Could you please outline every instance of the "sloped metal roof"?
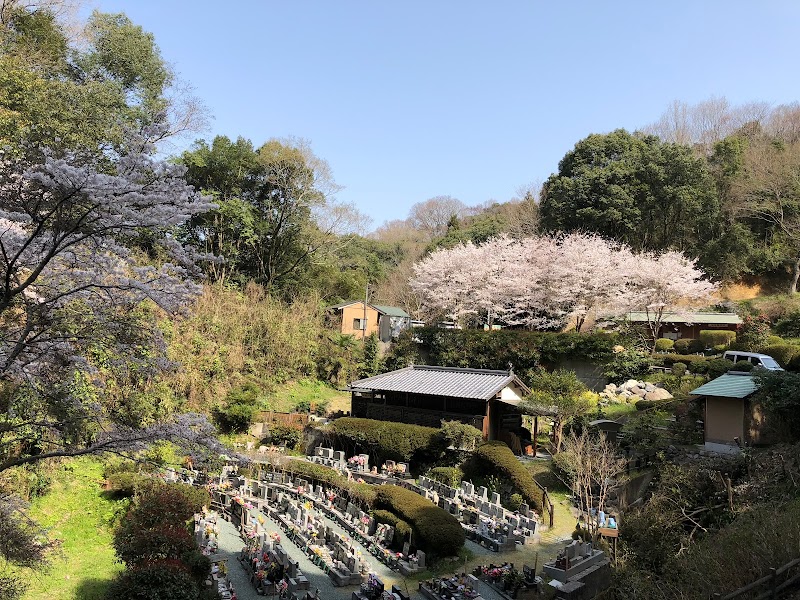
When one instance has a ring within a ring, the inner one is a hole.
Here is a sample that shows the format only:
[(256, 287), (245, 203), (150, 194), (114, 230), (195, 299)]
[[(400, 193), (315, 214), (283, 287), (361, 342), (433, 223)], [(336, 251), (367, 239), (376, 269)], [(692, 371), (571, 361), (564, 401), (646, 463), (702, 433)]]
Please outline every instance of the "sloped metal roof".
[[(713, 313), (691, 312), (684, 313), (668, 312), (664, 312), (662, 319), (662, 323), (681, 323), (704, 324), (741, 324), (742, 320), (739, 316), (733, 313)], [(628, 312), (628, 320), (632, 322), (644, 322), (648, 321), (646, 312)]]
[(516, 385), (526, 394), (529, 390), (512, 372), (496, 370), (468, 369), (415, 365), (406, 368), (356, 381), (350, 384), (350, 391), (390, 391), (451, 397), (488, 400), (493, 397), (501, 390), (512, 383)]
[(742, 373), (744, 374), (725, 374), (691, 391), (689, 394), (719, 397), (744, 398), (750, 395), (756, 391), (757, 387), (751, 375)]
[[(401, 317), (410, 318), (410, 315), (401, 308), (383, 305), (379, 305), (367, 304), (367, 306), (374, 309), (380, 313), (396, 317)], [(363, 304), (363, 301), (359, 300), (351, 301), (328, 307), (328, 310), (337, 310), (356, 304)]]

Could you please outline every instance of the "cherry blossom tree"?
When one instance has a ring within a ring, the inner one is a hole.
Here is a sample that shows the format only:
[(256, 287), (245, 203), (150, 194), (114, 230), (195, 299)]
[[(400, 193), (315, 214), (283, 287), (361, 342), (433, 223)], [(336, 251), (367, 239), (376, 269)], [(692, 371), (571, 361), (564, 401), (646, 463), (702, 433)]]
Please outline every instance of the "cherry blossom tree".
[(662, 325), (665, 313), (674, 312), (680, 313), (692, 308), (708, 303), (713, 293), (718, 290), (718, 285), (706, 279), (704, 272), (697, 267), (695, 261), (676, 251), (671, 251), (660, 254), (644, 253), (628, 257), (628, 267), (622, 269), (628, 274), (624, 295), (620, 297), (629, 310), (643, 311), (646, 315), (648, 331), (651, 345), (657, 338)]
[(609, 317), (620, 316), (632, 310), (642, 310), (648, 314), (650, 332), (658, 332), (665, 311), (704, 302), (716, 288), (696, 266), (693, 261), (676, 252), (669, 252), (659, 255), (644, 253), (636, 255), (627, 246), (590, 234), (574, 233), (569, 235), (532, 237), (516, 240), (502, 236), (478, 246), (470, 243), (436, 251), (415, 265), (410, 284), (428, 310), (443, 312), (455, 320), (486, 314), (488, 324), (495, 318), (506, 324), (541, 330), (561, 329), (571, 319), (579, 332), (590, 315)]

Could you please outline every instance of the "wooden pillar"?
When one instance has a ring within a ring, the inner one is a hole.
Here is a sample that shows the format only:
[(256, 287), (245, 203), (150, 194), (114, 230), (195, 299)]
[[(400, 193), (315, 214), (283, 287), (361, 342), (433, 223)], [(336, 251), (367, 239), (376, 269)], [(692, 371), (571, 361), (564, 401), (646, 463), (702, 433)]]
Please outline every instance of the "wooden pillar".
[(532, 438), (533, 448), (533, 455), (535, 459), (537, 452), (538, 425), (538, 414), (534, 418), (534, 425)]
[(487, 441), (489, 438), (489, 424), (490, 420), (489, 416), (490, 414), (490, 410), (491, 400), (488, 400), (486, 404), (486, 411), (485, 416), (483, 422), (483, 438)]

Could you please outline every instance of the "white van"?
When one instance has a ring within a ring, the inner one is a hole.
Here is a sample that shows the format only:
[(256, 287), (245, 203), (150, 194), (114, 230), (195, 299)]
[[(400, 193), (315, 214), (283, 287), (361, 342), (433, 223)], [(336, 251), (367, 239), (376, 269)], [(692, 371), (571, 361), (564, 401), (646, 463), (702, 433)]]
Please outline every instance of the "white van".
[(735, 351), (726, 351), (722, 357), (735, 363), (739, 362), (748, 362), (756, 366), (769, 370), (784, 370), (771, 356), (763, 354), (749, 352)]

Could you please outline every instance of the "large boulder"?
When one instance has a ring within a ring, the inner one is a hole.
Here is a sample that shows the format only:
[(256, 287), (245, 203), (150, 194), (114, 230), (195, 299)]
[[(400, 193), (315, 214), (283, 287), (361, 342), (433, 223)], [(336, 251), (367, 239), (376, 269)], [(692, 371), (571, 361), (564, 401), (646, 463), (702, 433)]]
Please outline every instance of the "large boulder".
[(654, 390), (646, 393), (644, 397), (645, 400), (654, 401), (668, 400), (673, 398), (672, 394), (671, 394), (666, 390), (662, 388), (655, 388)]

